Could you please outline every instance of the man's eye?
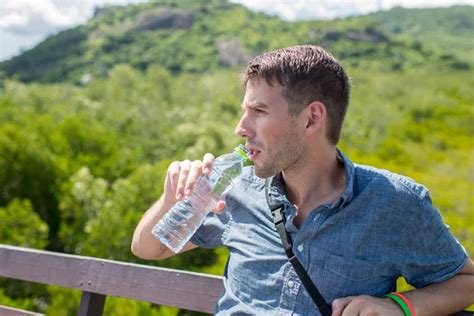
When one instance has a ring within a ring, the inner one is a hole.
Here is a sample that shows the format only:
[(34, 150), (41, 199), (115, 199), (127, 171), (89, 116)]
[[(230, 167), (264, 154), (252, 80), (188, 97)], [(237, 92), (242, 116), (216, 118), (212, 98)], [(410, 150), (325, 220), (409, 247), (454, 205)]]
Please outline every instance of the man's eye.
[(260, 115), (265, 113), (263, 110), (259, 109), (254, 109), (255, 114)]

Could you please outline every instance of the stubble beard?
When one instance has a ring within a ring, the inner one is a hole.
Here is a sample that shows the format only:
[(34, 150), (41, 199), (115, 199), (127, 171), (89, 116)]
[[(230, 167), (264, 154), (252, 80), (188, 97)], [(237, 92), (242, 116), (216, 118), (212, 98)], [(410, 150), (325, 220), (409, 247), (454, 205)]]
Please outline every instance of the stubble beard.
[(266, 156), (269, 160), (262, 165), (255, 164), (255, 175), (261, 178), (267, 178), (278, 174), (285, 170), (296, 168), (304, 152), (304, 147), (297, 135), (294, 129), (290, 129), (284, 139), (275, 144), (270, 148), (267, 147)]

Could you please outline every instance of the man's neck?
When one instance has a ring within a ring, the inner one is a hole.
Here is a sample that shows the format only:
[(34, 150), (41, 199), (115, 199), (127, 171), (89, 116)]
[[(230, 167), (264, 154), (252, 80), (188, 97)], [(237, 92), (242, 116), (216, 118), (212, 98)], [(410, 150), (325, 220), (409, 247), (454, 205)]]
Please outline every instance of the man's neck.
[(320, 205), (335, 202), (343, 192), (346, 186), (345, 172), (343, 164), (338, 160), (337, 153), (335, 146), (328, 146), (317, 150), (310, 151), (303, 157), (304, 161), (300, 161), (297, 166), (282, 172), (288, 199), (298, 210), (297, 218), (295, 220), (295, 224), (301, 224), (311, 211)]

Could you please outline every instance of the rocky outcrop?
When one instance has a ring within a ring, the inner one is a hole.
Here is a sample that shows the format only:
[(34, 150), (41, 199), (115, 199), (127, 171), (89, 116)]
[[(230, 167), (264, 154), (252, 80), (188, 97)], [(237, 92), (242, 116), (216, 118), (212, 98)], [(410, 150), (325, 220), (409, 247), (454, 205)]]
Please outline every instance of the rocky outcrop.
[(140, 32), (149, 30), (164, 29), (188, 29), (192, 27), (194, 20), (194, 16), (190, 12), (173, 10), (169, 8), (160, 8), (159, 10), (148, 12), (138, 16), (136, 23), (129, 30), (129, 32)]
[(239, 41), (236, 37), (231, 39), (217, 41), (217, 46), (219, 57), (219, 61), (221, 65), (227, 67), (231, 67), (241, 65), (246, 63), (251, 57), (251, 55), (245, 52), (241, 46)]
[(361, 31), (349, 31), (345, 32), (333, 31), (327, 32), (324, 36), (322, 40), (328, 42), (342, 40), (360, 41), (373, 43), (377, 43), (388, 42), (389, 40), (383, 33), (371, 28)]

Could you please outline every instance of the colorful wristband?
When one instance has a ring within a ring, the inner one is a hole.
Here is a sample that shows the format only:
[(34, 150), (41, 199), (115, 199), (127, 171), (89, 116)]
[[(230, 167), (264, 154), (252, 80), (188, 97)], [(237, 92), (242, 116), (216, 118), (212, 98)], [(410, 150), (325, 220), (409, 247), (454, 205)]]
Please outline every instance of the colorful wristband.
[(400, 294), (396, 292), (392, 292), (392, 293), (384, 295), (385, 298), (389, 298), (397, 304), (403, 311), (405, 316), (415, 316), (414, 312), (413, 307), (409, 301), (402, 295), (397, 295)]
[(409, 300), (403, 295), (401, 293), (395, 292), (390, 293), (394, 295), (395, 295), (401, 299), (402, 299), (409, 309), (412, 316), (415, 316), (415, 311), (413, 306)]

